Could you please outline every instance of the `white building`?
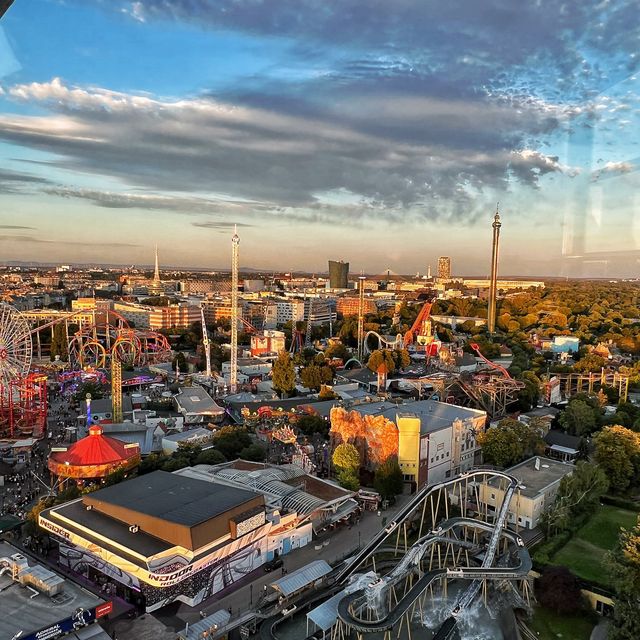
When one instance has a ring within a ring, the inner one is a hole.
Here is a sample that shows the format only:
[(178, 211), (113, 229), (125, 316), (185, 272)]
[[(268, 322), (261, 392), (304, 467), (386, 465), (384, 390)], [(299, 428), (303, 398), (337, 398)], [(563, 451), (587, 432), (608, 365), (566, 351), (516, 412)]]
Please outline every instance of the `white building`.
[[(523, 528), (532, 529), (539, 525), (540, 518), (546, 508), (554, 502), (562, 478), (572, 473), (574, 466), (557, 460), (535, 456), (504, 471), (508, 474), (518, 479), (520, 483), (518, 490), (512, 499), (508, 517), (508, 522)], [(498, 486), (497, 481), (491, 481), (480, 485), (480, 504), (488, 509), (489, 513), (496, 510), (502, 503), (504, 496), (504, 490)]]

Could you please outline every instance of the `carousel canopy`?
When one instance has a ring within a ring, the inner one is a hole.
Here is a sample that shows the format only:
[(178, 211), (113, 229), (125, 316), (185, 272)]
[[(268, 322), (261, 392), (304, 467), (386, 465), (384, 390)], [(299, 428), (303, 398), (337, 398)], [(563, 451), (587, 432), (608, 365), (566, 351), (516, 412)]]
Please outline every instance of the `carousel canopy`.
[(73, 477), (101, 477), (121, 467), (129, 468), (138, 464), (140, 457), (140, 449), (138, 443), (125, 443), (115, 438), (103, 435), (102, 427), (95, 425), (90, 427), (88, 436), (82, 439), (65, 449), (54, 448), (49, 457), (49, 467), (52, 472), (57, 475)]

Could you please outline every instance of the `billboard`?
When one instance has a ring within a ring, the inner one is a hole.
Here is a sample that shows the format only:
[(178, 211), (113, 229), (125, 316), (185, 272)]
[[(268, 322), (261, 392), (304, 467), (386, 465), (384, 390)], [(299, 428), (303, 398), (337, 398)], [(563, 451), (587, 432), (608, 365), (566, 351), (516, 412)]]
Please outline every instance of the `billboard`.
[(109, 601), (101, 604), (89, 609), (85, 609), (81, 607), (77, 608), (71, 616), (39, 630), (29, 634), (20, 636), (20, 640), (52, 640), (72, 632), (88, 626), (93, 623), (98, 619), (110, 613), (113, 609), (113, 603)]

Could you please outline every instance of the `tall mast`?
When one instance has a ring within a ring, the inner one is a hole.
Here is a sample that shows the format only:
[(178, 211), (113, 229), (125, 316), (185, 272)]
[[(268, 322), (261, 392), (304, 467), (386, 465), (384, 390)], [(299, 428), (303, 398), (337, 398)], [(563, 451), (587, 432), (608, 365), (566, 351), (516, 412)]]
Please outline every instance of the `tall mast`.
[(364, 282), (365, 278), (362, 272), (358, 281), (359, 288), (358, 309), (357, 340), (357, 358), (361, 364), (364, 356)]
[(230, 393), (233, 394), (237, 392), (237, 369), (238, 323), (238, 287), (239, 245), (240, 239), (237, 233), (237, 225), (234, 228), (234, 234), (232, 238), (232, 273), (231, 296), (231, 356), (230, 379)]
[(209, 340), (208, 333), (205, 320), (204, 308), (205, 307), (201, 306), (201, 319), (203, 338), (203, 347), (205, 354), (206, 369), (205, 374), (210, 379), (212, 375), (211, 366), (210, 342)]
[(497, 204), (496, 211), (492, 225), (493, 230), (492, 245), (491, 273), (489, 297), (488, 318), (488, 330), (490, 334), (494, 334), (496, 319), (497, 295), (498, 262), (499, 258), (499, 239), (501, 224), (500, 217)]

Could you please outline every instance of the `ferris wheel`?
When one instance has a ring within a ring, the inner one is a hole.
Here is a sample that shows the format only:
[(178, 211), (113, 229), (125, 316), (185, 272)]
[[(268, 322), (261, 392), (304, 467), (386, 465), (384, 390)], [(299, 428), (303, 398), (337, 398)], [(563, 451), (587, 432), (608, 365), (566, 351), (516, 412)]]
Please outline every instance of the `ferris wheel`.
[(32, 351), (31, 331), (27, 322), (20, 312), (12, 306), (1, 302), (0, 307), (0, 384), (3, 389), (7, 389), (10, 382), (28, 374), (31, 365)]

